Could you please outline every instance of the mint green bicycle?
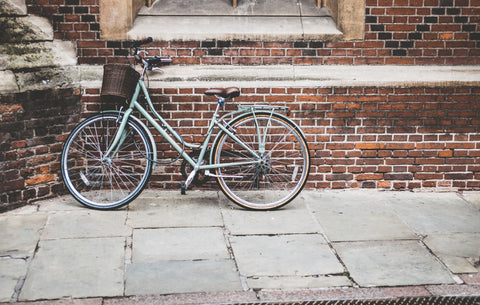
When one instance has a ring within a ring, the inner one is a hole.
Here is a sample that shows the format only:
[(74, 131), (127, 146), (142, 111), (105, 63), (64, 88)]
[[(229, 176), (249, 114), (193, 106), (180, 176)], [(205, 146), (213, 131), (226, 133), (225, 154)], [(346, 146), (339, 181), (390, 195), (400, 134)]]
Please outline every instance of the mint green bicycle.
[[(134, 42), (131, 51), (136, 63), (142, 66), (142, 72), (138, 73), (128, 65), (120, 66), (126, 76), (120, 81), (114, 77), (121, 69), (112, 69), (109, 80), (105, 76), (108, 72), (106, 66), (101, 93), (122, 96), (128, 104), (127, 110), (106, 111), (84, 120), (70, 134), (64, 146), (61, 158), (61, 172), (67, 189), (83, 205), (96, 209), (111, 209), (123, 206), (135, 199), (145, 187), (156, 164), (160, 163), (157, 158), (157, 147), (151, 132), (143, 121), (147, 120), (184, 160), (182, 167), (186, 180), (181, 189), (183, 194), (192, 182), (199, 183), (210, 177), (215, 178), (221, 190), (233, 202), (247, 209), (266, 210), (282, 207), (295, 198), (303, 188), (308, 178), (310, 163), (309, 149), (302, 131), (298, 126), (279, 111), (288, 111), (288, 107), (268, 105), (239, 105), (238, 110), (220, 117), (219, 112), (223, 104), (240, 95), (240, 90), (236, 87), (206, 90), (204, 94), (217, 97), (218, 103), (208, 127), (208, 131), (202, 144), (187, 143), (154, 108), (143, 79), (147, 71), (156, 69), (172, 60), (154, 56), (149, 58), (146, 52), (138, 47), (153, 40), (149, 39)], [(142, 92), (150, 112), (139, 103), (139, 96)], [(134, 83), (126, 94), (113, 92), (127, 88), (129, 83)], [(210, 146), (214, 129), (219, 130)], [(106, 86), (106, 81), (110, 82), (110, 86)], [(227, 122), (228, 117), (234, 117)]]

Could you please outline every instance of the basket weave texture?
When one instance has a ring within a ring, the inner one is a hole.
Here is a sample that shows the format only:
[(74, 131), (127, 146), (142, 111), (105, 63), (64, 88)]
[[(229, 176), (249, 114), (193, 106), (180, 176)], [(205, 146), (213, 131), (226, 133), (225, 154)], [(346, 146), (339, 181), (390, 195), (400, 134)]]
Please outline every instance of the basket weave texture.
[(101, 94), (102, 97), (111, 96), (118, 97), (129, 100), (131, 99), (134, 93), (140, 74), (136, 71), (129, 65), (125, 64), (108, 64), (104, 66), (104, 70)]

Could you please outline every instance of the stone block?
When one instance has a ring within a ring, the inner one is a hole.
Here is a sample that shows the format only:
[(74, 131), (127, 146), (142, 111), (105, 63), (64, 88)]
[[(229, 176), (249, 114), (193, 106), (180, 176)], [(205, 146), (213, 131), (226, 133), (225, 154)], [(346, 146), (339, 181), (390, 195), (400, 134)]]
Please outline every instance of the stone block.
[(125, 238), (120, 237), (112, 238), (78, 239), (49, 240), (40, 242), (39, 249), (31, 263), (24, 285), (19, 296), (20, 301), (29, 301), (43, 299), (76, 298), (107, 297), (122, 296), (124, 288), (124, 260)]
[(38, 215), (20, 215), (0, 217), (0, 237), (0, 255), (31, 254), (35, 251), (40, 235), (41, 231), (44, 227), (47, 221), (47, 215), (36, 214)]
[(236, 291), (243, 290), (237, 270), (233, 261), (229, 260), (220, 260), (216, 261), (208, 260), (203, 260), (199, 261), (164, 261), (148, 263), (136, 263), (127, 266), (125, 295), (154, 295), (180, 293), (207, 292)]
[(416, 241), (367, 241), (363, 242), (333, 243), (333, 246), (344, 263), (354, 281), (362, 287), (381, 286), (404, 286), (415, 285), (455, 283), (449, 272), (425, 249)]

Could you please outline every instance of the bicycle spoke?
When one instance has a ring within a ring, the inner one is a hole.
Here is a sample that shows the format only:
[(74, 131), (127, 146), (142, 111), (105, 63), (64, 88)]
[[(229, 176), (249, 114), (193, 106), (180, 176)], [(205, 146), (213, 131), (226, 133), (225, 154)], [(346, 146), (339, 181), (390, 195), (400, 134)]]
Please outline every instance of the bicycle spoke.
[[(287, 203), (295, 197), (303, 187), (308, 176), (309, 160), (308, 149), (304, 139), (297, 131), (293, 124), (273, 114), (247, 115), (233, 123), (239, 139), (243, 141), (244, 145), (256, 151), (260, 148), (260, 141), (266, 152), (257, 159), (250, 155), (247, 150), (225, 134), (216, 145), (214, 158), (216, 164), (242, 162), (250, 160), (258, 162), (252, 165), (239, 165), (217, 169), (219, 184), (223, 192), (236, 203), (247, 208), (258, 209), (267, 209), (279, 207)], [(243, 179), (228, 178), (228, 175), (242, 175)]]
[[(67, 140), (62, 156), (62, 174), (68, 189), (76, 199), (87, 206), (100, 209), (117, 207), (126, 204), (138, 195), (145, 185), (151, 172), (152, 162), (144, 157), (152, 154), (148, 139), (140, 127), (129, 121), (126, 126), (133, 137), (127, 136), (116, 149), (116, 156), (105, 157), (104, 155), (116, 135), (119, 126), (116, 115), (105, 114), (96, 116), (86, 120), (77, 127)], [(133, 141), (139, 142), (134, 145)]]

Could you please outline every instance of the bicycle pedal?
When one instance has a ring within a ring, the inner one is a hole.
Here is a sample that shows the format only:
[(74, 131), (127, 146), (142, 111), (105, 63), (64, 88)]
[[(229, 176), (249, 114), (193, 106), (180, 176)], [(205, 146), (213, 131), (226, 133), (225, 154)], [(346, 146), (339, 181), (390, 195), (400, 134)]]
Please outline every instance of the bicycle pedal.
[(181, 186), (181, 195), (186, 195), (186, 186), (187, 185), (183, 184)]

